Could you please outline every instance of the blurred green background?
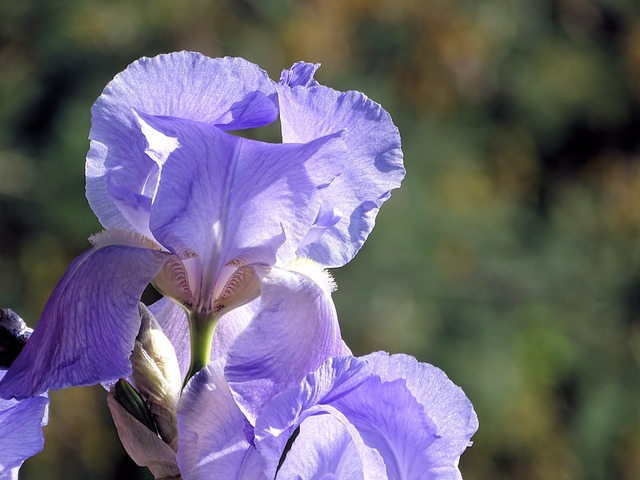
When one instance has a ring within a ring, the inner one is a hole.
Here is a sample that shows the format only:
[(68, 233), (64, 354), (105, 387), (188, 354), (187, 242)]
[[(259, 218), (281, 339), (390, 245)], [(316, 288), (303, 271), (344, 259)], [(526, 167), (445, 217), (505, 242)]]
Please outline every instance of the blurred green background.
[[(248, 0), (209, 2), (203, 0), (73, 1), (0, 0), (0, 305), (17, 310), (32, 326), (69, 262), (88, 247), (87, 236), (101, 229), (84, 199), (84, 158), (88, 148), (91, 105), (111, 78), (138, 57), (182, 49), (196, 50), (211, 56), (242, 56), (263, 66), (274, 79), (297, 59), (323, 63), (317, 79), (335, 88), (361, 90), (391, 112), (402, 134), (407, 178), (382, 210), (372, 236), (352, 264), (333, 272), (340, 287), (335, 297), (345, 337), (357, 355), (376, 350), (408, 353), (444, 369), (467, 393), (479, 414), (480, 429), (460, 463), (465, 479), (639, 479), (640, 467), (640, 4), (635, 0), (324, 0)], [(77, 388), (53, 393), (45, 451), (26, 462), (21, 479), (151, 478), (127, 458), (117, 440), (101, 388)]]

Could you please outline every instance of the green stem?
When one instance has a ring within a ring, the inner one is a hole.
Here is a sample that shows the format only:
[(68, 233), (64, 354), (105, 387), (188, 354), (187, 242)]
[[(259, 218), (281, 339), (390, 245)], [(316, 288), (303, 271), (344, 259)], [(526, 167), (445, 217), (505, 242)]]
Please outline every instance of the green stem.
[(210, 362), (212, 342), (218, 319), (217, 319), (212, 312), (205, 313), (197, 312), (193, 312), (189, 314), (191, 357), (190, 367), (188, 371), (183, 384), (183, 389), (193, 376)]

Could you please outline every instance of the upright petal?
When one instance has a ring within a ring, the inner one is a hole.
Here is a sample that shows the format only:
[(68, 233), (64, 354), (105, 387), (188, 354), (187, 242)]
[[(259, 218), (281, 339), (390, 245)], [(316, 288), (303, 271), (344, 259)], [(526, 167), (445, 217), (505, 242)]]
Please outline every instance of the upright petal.
[[(404, 175), (400, 145), (400, 136), (388, 113), (380, 106), (361, 93), (352, 91), (344, 93), (319, 85), (312, 77), (318, 66), (299, 62), (288, 71), (284, 71), (277, 87), (284, 142), (305, 142), (344, 130), (344, 141), (349, 154), (349, 161), (341, 176), (320, 191), (323, 204), (319, 212), (315, 234), (300, 246), (299, 255), (309, 257), (327, 266), (340, 266), (346, 263), (356, 254), (373, 228), (378, 209), (389, 197), (391, 190), (398, 187)], [(316, 239), (319, 228), (325, 232)]]
[(242, 331), (230, 348), (225, 369), (225, 374), (231, 388), (237, 396), (237, 401), (249, 420), (253, 422), (256, 416), (266, 402), (288, 387), (299, 384), (309, 372), (315, 371), (330, 357), (347, 354), (348, 350), (341, 338), (336, 312), (331, 298), (323, 288), (301, 273), (272, 268), (261, 271), (261, 303), (259, 312), (246, 329)]
[(251, 450), (255, 451), (244, 433), (247, 425), (246, 419), (235, 403), (223, 375), (223, 364), (220, 360), (210, 364), (195, 375), (190, 381), (184, 391), (178, 407), (179, 442), (177, 460), (184, 480), (209, 479), (213, 478), (228, 479), (246, 478), (257, 479), (264, 478), (258, 463), (251, 460)]
[(54, 290), (30, 339), (21, 353), (0, 383), (0, 396), (4, 398), (26, 398), (49, 390), (71, 386), (88, 385), (128, 375), (132, 371), (129, 359), (140, 324), (138, 305), (143, 290), (160, 269), (166, 254), (151, 250), (120, 246), (110, 246), (100, 249), (91, 249), (74, 261)]
[(390, 355), (384, 352), (378, 352), (362, 357), (384, 382), (392, 382), (399, 379), (403, 379), (409, 391), (424, 407), (427, 414), (433, 421), (436, 427), (437, 438), (429, 448), (428, 453), (431, 463), (429, 470), (433, 476), (429, 478), (462, 478), (457, 466), (460, 455), (470, 444), (470, 439), (478, 428), (478, 419), (471, 403), (462, 390), (452, 382), (443, 371), (431, 365), (417, 362), (415, 358), (405, 355)]
[[(42, 450), (44, 443), (42, 427), (47, 424), (49, 399), (45, 396), (36, 396), (21, 401), (7, 400), (0, 400), (0, 478), (18, 478), (12, 476), (26, 459), (34, 455)], [(4, 377), (6, 371), (0, 371), (0, 378)]]
[[(166, 135), (177, 138), (181, 146), (171, 153), (163, 168), (163, 175), (151, 212), (151, 229), (156, 239), (163, 245), (181, 255), (197, 252), (204, 264), (213, 266), (215, 273), (220, 272), (227, 262), (232, 261), (242, 264), (256, 262), (274, 264), (277, 250), (286, 242), (298, 244), (311, 226), (317, 210), (315, 193), (318, 186), (331, 182), (340, 172), (344, 155), (344, 146), (339, 135), (327, 136), (304, 145), (282, 145), (266, 144), (235, 137), (209, 125), (176, 119), (142, 116), (148, 125)], [(314, 175), (310, 177), (308, 170), (313, 163)]]
[(151, 115), (172, 116), (219, 126), (226, 130), (249, 128), (269, 124), (278, 116), (274, 85), (265, 72), (256, 65), (239, 58), (224, 58), (212, 59), (193, 52), (179, 52), (140, 59), (132, 64), (109, 83), (92, 108), (91, 148), (87, 157), (87, 196), (93, 210), (106, 228), (128, 228), (132, 226), (112, 195), (113, 186), (108, 186), (109, 174), (122, 169), (125, 175), (116, 175), (121, 198), (128, 191), (130, 202), (143, 193), (148, 180), (156, 174), (156, 163), (145, 152), (147, 145), (139, 134), (141, 128), (136, 118), (135, 111)]

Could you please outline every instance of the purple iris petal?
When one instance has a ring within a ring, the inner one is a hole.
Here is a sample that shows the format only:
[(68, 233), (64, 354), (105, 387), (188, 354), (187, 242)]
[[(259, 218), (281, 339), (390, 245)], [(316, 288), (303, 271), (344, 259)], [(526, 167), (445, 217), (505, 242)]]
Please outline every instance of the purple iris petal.
[[(375, 354), (362, 360), (351, 357), (329, 359), (318, 371), (308, 375), (300, 385), (284, 391), (265, 404), (256, 421), (255, 443), (263, 458), (267, 475), (274, 474), (286, 444), (299, 426), (302, 433), (305, 423), (315, 415), (332, 415), (344, 425), (354, 429), (367, 447), (376, 450), (384, 461), (384, 470), (389, 478), (419, 479), (424, 478), (452, 479), (461, 477), (457, 467), (459, 458), (476, 426), (473, 409), (461, 390), (436, 368), (416, 361), (404, 355)], [(327, 449), (320, 454), (326, 456), (325, 460), (313, 459), (314, 465), (324, 468), (335, 460), (332, 450)], [(465, 446), (461, 445), (460, 432), (464, 432)], [(315, 439), (306, 439), (305, 443), (314, 443)], [(368, 465), (376, 465), (370, 456)], [(358, 438), (351, 433), (352, 440)]]
[[(42, 450), (44, 443), (42, 428), (48, 422), (48, 407), (49, 401), (46, 396), (36, 396), (21, 401), (9, 400), (0, 400), (0, 478), (17, 478), (16, 471), (26, 459), (34, 455)], [(0, 379), (5, 376), (5, 371), (0, 371)]]
[(272, 268), (266, 269), (266, 274), (257, 269), (261, 277), (261, 304), (258, 313), (245, 330), (241, 332), (229, 350), (225, 371), (226, 377), (232, 389), (238, 395), (238, 403), (252, 423), (265, 402), (286, 388), (298, 384), (308, 372), (317, 370), (329, 357), (348, 354), (348, 350), (341, 338), (336, 312), (330, 296), (316, 283), (301, 273)]
[(255, 425), (256, 446), (262, 455), (266, 474), (272, 479), (275, 475), (278, 462), (285, 450), (286, 444), (304, 419), (315, 413), (325, 413), (325, 409), (317, 407), (330, 403), (330, 401), (355, 389), (371, 375), (367, 364), (353, 357), (336, 357), (328, 360), (315, 372), (308, 374), (304, 381), (298, 385), (282, 392), (266, 403), (256, 420)]
[(217, 325), (212, 344), (211, 361), (221, 358), (226, 361), (229, 350), (237, 338), (249, 324), (255, 316), (260, 306), (260, 300), (255, 300), (249, 304), (236, 308), (222, 316)]
[(365, 445), (357, 430), (347, 422), (342, 421), (328, 413), (309, 416), (300, 426), (300, 431), (278, 472), (276, 479), (289, 479), (296, 478), (330, 480), (346, 479), (359, 480), (386, 480), (393, 477), (387, 476), (382, 458), (375, 450)]
[(112, 246), (99, 249), (90, 249), (73, 262), (53, 292), (29, 341), (0, 383), (0, 395), (4, 398), (26, 398), (49, 390), (70, 386), (89, 385), (115, 378), (127, 376), (131, 371), (129, 359), (140, 324), (138, 304), (143, 290), (157, 273), (165, 260), (165, 254), (156, 251), (122, 246)]
[(460, 387), (452, 383), (443, 371), (431, 365), (417, 362), (415, 358), (405, 355), (390, 355), (384, 352), (376, 352), (362, 358), (383, 381), (390, 382), (400, 379), (404, 380), (409, 391), (425, 408), (427, 413), (437, 427), (436, 433), (438, 437), (429, 448), (428, 453), (431, 462), (430, 469), (434, 478), (461, 478), (457, 466), (458, 458), (470, 444), (470, 439), (478, 428), (478, 419), (472, 405)]
[(192, 480), (216, 478), (233, 479), (241, 478), (254, 479), (266, 478), (261, 473), (259, 463), (251, 459), (252, 452), (256, 455), (255, 449), (248, 440), (244, 432), (246, 420), (236, 404), (224, 378), (222, 360), (210, 364), (193, 377), (183, 392), (178, 409), (179, 442), (177, 460), (183, 478)]
[(288, 70), (283, 70), (281, 76), (279, 84), (281, 85), (285, 85), (291, 88), (299, 86), (306, 87), (315, 87), (319, 85), (317, 81), (313, 77), (316, 71), (320, 68), (320, 64), (313, 64), (305, 62), (297, 62)]
[(307, 142), (320, 137), (344, 130), (344, 140), (349, 156), (348, 164), (340, 176), (320, 191), (324, 211), (333, 211), (340, 214), (340, 220), (328, 228), (319, 239), (307, 245), (303, 244), (298, 253), (311, 258), (326, 266), (340, 266), (346, 263), (356, 254), (373, 228), (378, 209), (389, 197), (391, 190), (398, 187), (404, 175), (400, 145), (400, 136), (389, 115), (381, 106), (367, 98), (364, 94), (352, 91), (343, 93), (318, 84), (313, 78), (317, 66), (299, 62), (288, 71), (284, 71), (277, 87), (279, 100), (283, 139), (285, 143)]
[[(262, 126), (274, 121), (278, 114), (274, 84), (258, 66), (239, 58), (224, 58), (212, 59), (197, 53), (179, 52), (136, 61), (109, 83), (92, 108), (91, 148), (87, 158), (87, 196), (94, 211), (105, 227), (131, 228), (129, 222), (112, 197), (112, 192), (119, 192), (121, 202), (143, 192), (146, 181), (154, 172), (155, 164), (145, 152), (147, 146), (139, 133), (140, 128), (134, 112), (141, 112), (149, 115), (170, 116), (216, 125), (226, 131)], [(120, 170), (123, 174), (117, 174), (110, 188), (107, 182), (111, 174)]]
[(358, 431), (366, 444), (380, 453), (384, 460), (388, 478), (421, 479), (433, 464), (428, 452), (428, 448), (436, 438), (436, 427), (431, 419), (426, 415), (425, 408), (410, 393), (403, 380), (382, 383), (378, 377), (373, 376), (350, 393), (330, 403), (332, 407), (341, 412)]
[[(191, 251), (197, 253), (205, 264), (214, 264), (214, 272), (219, 272), (228, 260), (240, 259), (244, 263), (260, 262), (274, 264), (277, 251), (286, 240), (296, 246), (312, 225), (317, 207), (313, 205), (317, 186), (331, 182), (342, 168), (344, 148), (339, 135), (328, 136), (303, 145), (278, 145), (261, 143), (230, 135), (208, 125), (176, 119), (142, 116), (148, 125), (168, 136), (177, 138), (181, 146), (170, 154), (163, 168), (163, 175), (151, 212), (151, 231), (160, 243), (180, 254)], [(313, 163), (313, 177), (307, 172)]]

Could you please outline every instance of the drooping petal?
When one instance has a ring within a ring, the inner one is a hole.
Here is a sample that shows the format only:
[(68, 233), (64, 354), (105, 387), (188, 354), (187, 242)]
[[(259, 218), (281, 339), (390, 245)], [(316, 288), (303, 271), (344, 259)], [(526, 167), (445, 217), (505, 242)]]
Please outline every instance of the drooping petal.
[(299, 386), (290, 388), (278, 395), (266, 404), (257, 419), (255, 433), (257, 447), (263, 456), (267, 476), (274, 472), (277, 465), (273, 461), (279, 457), (298, 426), (302, 426), (312, 416), (328, 412), (345, 425), (356, 430), (366, 446), (377, 451), (384, 461), (386, 474), (390, 478), (424, 479), (437, 478), (459, 478), (459, 472), (455, 468), (443, 469), (438, 447), (433, 448), (440, 439), (440, 433), (437, 426), (428, 414), (428, 406), (420, 403), (408, 388), (404, 378), (383, 381), (369, 363), (352, 357), (332, 358), (317, 371), (307, 376)]
[(164, 262), (165, 254), (152, 250), (120, 246), (110, 246), (100, 249), (91, 249), (74, 261), (54, 290), (29, 341), (0, 383), (0, 396), (4, 398), (26, 398), (46, 391), (70, 386), (89, 385), (116, 378), (125, 377), (132, 371), (129, 359), (140, 324), (138, 305), (142, 292)]
[(282, 392), (265, 404), (255, 423), (255, 444), (262, 455), (266, 474), (270, 478), (274, 478), (279, 461), (288, 441), (305, 418), (317, 413), (324, 413), (331, 407), (326, 407), (331, 401), (355, 389), (370, 377), (371, 373), (366, 363), (353, 357), (335, 357), (328, 360), (316, 371), (307, 375), (301, 383)]
[[(178, 416), (179, 442), (177, 460), (184, 480), (192, 480), (218, 478), (239, 479), (241, 471), (248, 478), (260, 479), (264, 478), (257, 462), (250, 460), (251, 450), (255, 450), (245, 435), (246, 419), (235, 403), (224, 377), (222, 360), (210, 364), (195, 375), (184, 390), (178, 408)], [(250, 465), (252, 472), (247, 471)]]
[[(310, 228), (315, 217), (317, 208), (316, 190), (319, 185), (330, 183), (343, 168), (344, 146), (338, 133), (303, 145), (284, 145), (266, 144), (236, 137), (208, 125), (176, 119), (144, 116), (144, 120), (152, 127), (166, 135), (177, 138), (181, 146), (170, 154), (163, 168), (163, 176), (152, 208), (150, 224), (152, 233), (160, 243), (181, 256), (197, 253), (205, 265), (212, 265), (216, 275), (230, 260), (242, 264), (258, 262), (274, 264), (277, 250), (286, 242), (291, 245), (289, 257), (293, 256), (295, 247)], [(313, 164), (313, 177), (307, 172)]]
[(309, 372), (315, 371), (330, 357), (349, 354), (341, 338), (336, 312), (331, 298), (323, 288), (301, 273), (274, 268), (257, 269), (261, 279), (261, 301), (260, 310), (246, 329), (242, 331), (230, 348), (225, 369), (225, 374), (230, 386), (237, 396), (237, 401), (249, 420), (253, 421), (265, 402), (288, 387), (299, 384)]
[(404, 175), (400, 145), (400, 136), (388, 113), (380, 106), (361, 93), (352, 91), (344, 93), (319, 85), (312, 77), (318, 66), (299, 62), (289, 70), (285, 70), (277, 87), (279, 100), (283, 139), (285, 143), (307, 142), (323, 136), (344, 130), (344, 141), (349, 154), (347, 166), (341, 175), (320, 191), (323, 204), (319, 213), (314, 235), (324, 232), (318, 239), (309, 239), (302, 243), (298, 255), (310, 257), (326, 266), (340, 266), (348, 262), (358, 251), (372, 229), (379, 208), (389, 197), (391, 190), (398, 187)]
[[(42, 427), (47, 424), (48, 416), (48, 408), (49, 400), (45, 395), (26, 399), (21, 401), (9, 400), (0, 400), (0, 478), (13, 478), (17, 478), (17, 470), (27, 458), (31, 457), (42, 450), (44, 443)], [(0, 378), (5, 377), (5, 371), (0, 371)]]
[(456, 386), (443, 371), (431, 365), (417, 362), (415, 358), (405, 355), (390, 355), (384, 352), (376, 352), (362, 358), (385, 383), (403, 378), (409, 391), (424, 407), (427, 414), (436, 425), (437, 438), (429, 448), (428, 453), (431, 463), (429, 471), (434, 478), (461, 478), (457, 465), (460, 456), (470, 444), (470, 439), (478, 428), (478, 419), (472, 405), (460, 387)]
[(291, 450), (287, 454), (276, 478), (282, 480), (296, 478), (327, 480), (347, 479), (358, 480), (385, 480), (389, 478), (386, 473), (385, 466), (378, 452), (364, 444), (362, 439), (355, 428), (347, 422), (342, 422), (337, 418), (329, 413), (308, 416), (301, 424), (299, 433), (294, 440)]
[[(158, 158), (154, 160), (145, 153), (147, 146), (134, 112), (142, 112), (150, 115), (171, 116), (205, 123), (229, 130), (257, 127), (273, 122), (277, 116), (277, 102), (273, 83), (265, 72), (256, 65), (239, 58), (209, 58), (197, 53), (180, 52), (139, 59), (109, 83), (92, 108), (91, 148), (86, 160), (87, 194), (91, 207), (105, 227), (131, 228), (130, 214), (144, 214), (144, 208), (136, 208), (137, 203), (146, 201), (145, 186), (157, 177)], [(120, 199), (114, 200), (112, 195), (116, 189)], [(108, 185), (110, 177), (117, 184)]]

